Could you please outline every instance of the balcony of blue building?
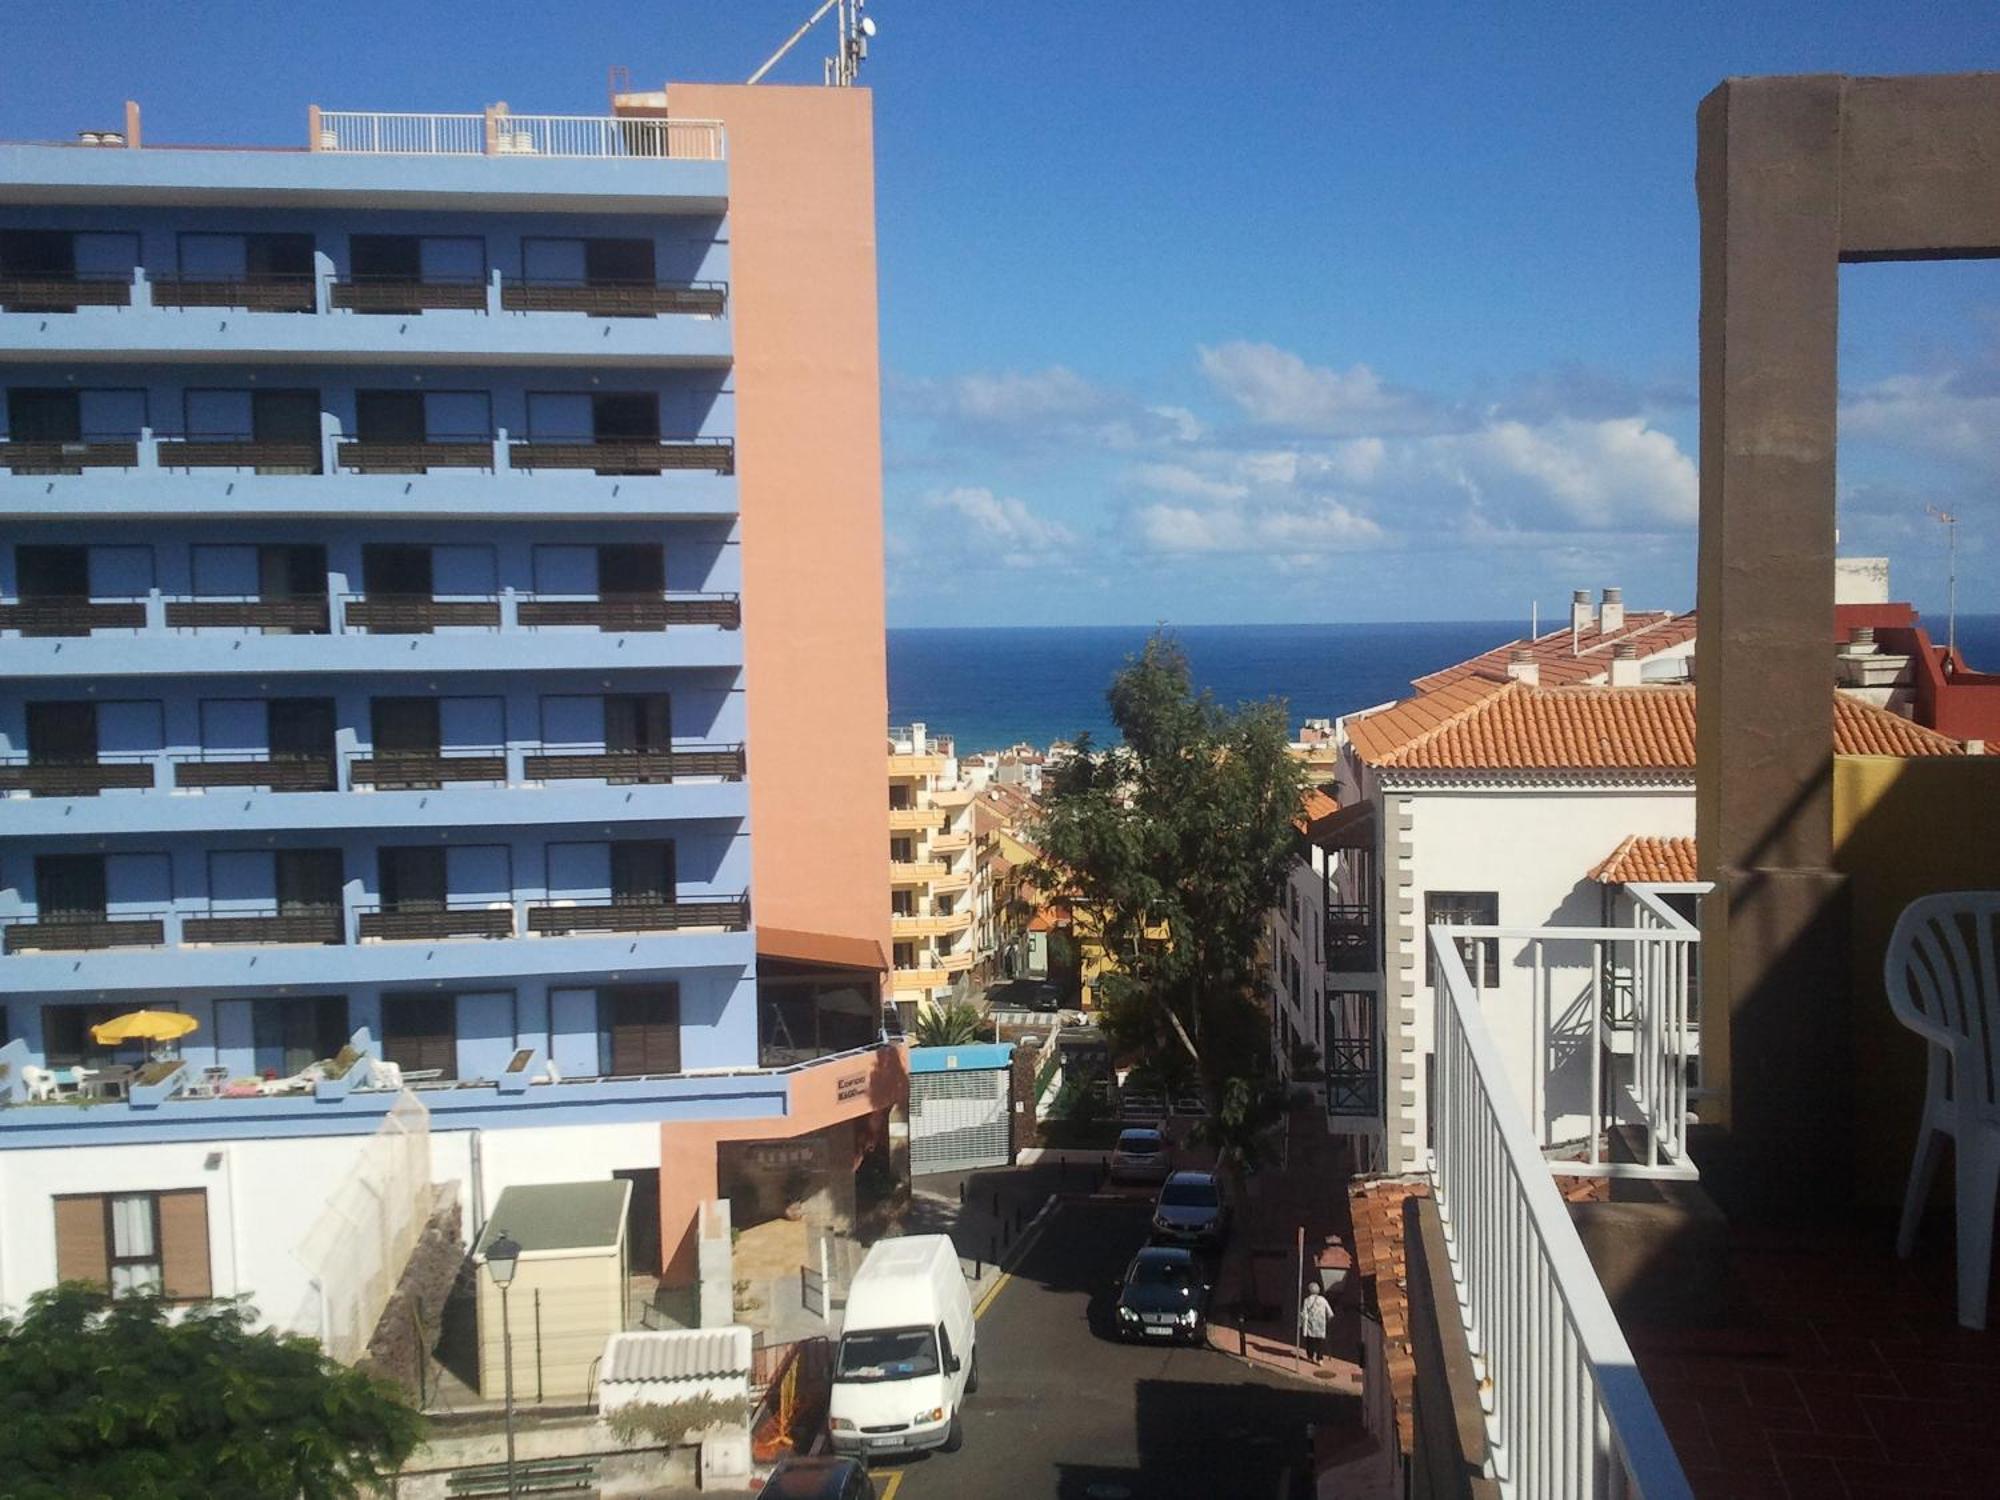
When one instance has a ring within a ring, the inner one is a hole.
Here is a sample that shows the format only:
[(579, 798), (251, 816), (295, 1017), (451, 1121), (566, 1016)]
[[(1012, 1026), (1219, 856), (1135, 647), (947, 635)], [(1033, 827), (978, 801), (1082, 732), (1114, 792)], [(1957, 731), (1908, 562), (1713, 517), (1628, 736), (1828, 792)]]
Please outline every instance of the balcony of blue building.
[(714, 213), (535, 215), (387, 212), (368, 206), (292, 210), (137, 206), (5, 205), (7, 183), (0, 178), (0, 360), (45, 358), (54, 353), (96, 360), (202, 359), (283, 360), (326, 358), (443, 362), (720, 366), (730, 359), (728, 243)]
[(112, 525), (83, 518), (18, 530), (11, 546), (0, 542), (0, 638), (24, 643), (8, 655), (4, 674), (28, 677), (132, 676), (150, 673), (397, 672), (547, 668), (733, 668), (741, 665), (740, 553), (729, 521), (688, 519), (667, 532), (617, 519), (486, 522), (451, 539), (434, 521), (229, 520), (199, 517)]
[(719, 519), (736, 514), (734, 401), (726, 369), (657, 369), (586, 373), (558, 367), (505, 368), (469, 354), (470, 368), (340, 365), (323, 350), (314, 364), (93, 364), (83, 376), (72, 366), (0, 365), (0, 514), (55, 520), (84, 509), (108, 518), (214, 515), (227, 518), (413, 516)]
[(748, 854), (739, 818), (688, 819), (658, 824), (636, 822), (607, 830), (525, 824), (484, 828), (329, 830), (238, 839), (142, 833), (92, 839), (12, 840), (0, 879), (0, 968), (6, 992), (23, 995), (397, 983), (415, 975), (430, 983), (751, 963)]
[(243, 680), (233, 677), (137, 679), (119, 684), (32, 681), (0, 694), (0, 799), (7, 803), (4, 838), (160, 833), (448, 828), (581, 822), (604, 826), (677, 820), (740, 821), (748, 814), (743, 700), (733, 671), (615, 671), (581, 682), (571, 673), (524, 670), (409, 677), (302, 675)]

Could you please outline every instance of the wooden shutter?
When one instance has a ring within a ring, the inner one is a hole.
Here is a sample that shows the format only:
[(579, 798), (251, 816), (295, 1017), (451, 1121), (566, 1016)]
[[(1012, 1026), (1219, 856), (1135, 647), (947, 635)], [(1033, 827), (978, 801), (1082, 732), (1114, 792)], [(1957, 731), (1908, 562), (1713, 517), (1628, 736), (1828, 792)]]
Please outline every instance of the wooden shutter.
[(678, 989), (669, 986), (603, 991), (610, 1001), (611, 1019), (612, 1074), (619, 1076), (679, 1073), (681, 1066)]
[(108, 1236), (104, 1196), (95, 1194), (57, 1197), (54, 1202), (58, 1280), (87, 1282), (101, 1289), (109, 1289)]
[(212, 1295), (207, 1202), (205, 1188), (161, 1192), (157, 1197), (164, 1294), (173, 1301), (205, 1300)]

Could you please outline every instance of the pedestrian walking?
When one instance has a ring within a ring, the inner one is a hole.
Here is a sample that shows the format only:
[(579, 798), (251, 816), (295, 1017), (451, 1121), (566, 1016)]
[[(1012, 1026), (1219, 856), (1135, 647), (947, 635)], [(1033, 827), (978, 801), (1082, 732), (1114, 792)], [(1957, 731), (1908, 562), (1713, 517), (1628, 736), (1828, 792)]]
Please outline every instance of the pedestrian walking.
[(1300, 1327), (1304, 1351), (1314, 1365), (1321, 1362), (1332, 1307), (1317, 1282), (1308, 1285), (1300, 1310)]

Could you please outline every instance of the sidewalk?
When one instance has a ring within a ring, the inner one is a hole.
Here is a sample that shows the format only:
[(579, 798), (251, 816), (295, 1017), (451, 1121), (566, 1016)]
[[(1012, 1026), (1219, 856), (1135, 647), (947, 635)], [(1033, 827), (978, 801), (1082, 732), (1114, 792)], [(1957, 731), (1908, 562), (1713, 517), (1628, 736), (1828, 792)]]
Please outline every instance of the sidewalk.
[(1342, 1261), (1353, 1244), (1345, 1189), (1350, 1170), (1344, 1151), (1328, 1136), (1317, 1113), (1299, 1112), (1288, 1118), (1289, 1147), (1286, 1167), (1265, 1166), (1248, 1181), (1235, 1232), (1219, 1269), (1208, 1331), (1210, 1346), (1265, 1369), (1320, 1383), (1357, 1396), (1361, 1393), (1359, 1287), (1351, 1268), (1341, 1289), (1329, 1294), (1335, 1309), (1329, 1324), (1326, 1355), (1317, 1367), (1307, 1360), (1298, 1340), (1297, 1315), (1304, 1288), (1299, 1277), (1299, 1234), (1302, 1229), (1308, 1275), (1324, 1250), (1333, 1250), (1326, 1259)]

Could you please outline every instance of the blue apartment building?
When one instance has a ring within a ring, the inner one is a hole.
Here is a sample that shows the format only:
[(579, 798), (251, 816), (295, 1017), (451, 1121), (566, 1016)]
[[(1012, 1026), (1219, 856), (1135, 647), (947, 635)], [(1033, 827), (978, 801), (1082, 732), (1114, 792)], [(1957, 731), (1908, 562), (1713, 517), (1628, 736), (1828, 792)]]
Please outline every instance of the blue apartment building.
[[(0, 145), (0, 1066), (0, 1302), (13, 1304), (60, 1275), (193, 1297), (250, 1293), (266, 1316), (335, 1340), (382, 1291), (340, 1287), (340, 1255), (300, 1250), (340, 1194), (367, 1180), (384, 1131), (428, 1143), (396, 1170), (412, 1204), (452, 1181), (471, 1235), (505, 1182), (632, 1177), (634, 1271), (661, 1272), (661, 1134), (684, 1122), (754, 1122), (750, 1135), (782, 1135), (802, 1072), (877, 1057), (879, 998), (834, 1007), (846, 1027), (760, 1025), (744, 645), (728, 151), (721, 122), (511, 117), (488, 110), (441, 139), (438, 116), (320, 116), (307, 151), (186, 150), (94, 145)], [(168, 1050), (97, 1042), (93, 1025), (138, 1009), (183, 1013), (194, 1027)]]

